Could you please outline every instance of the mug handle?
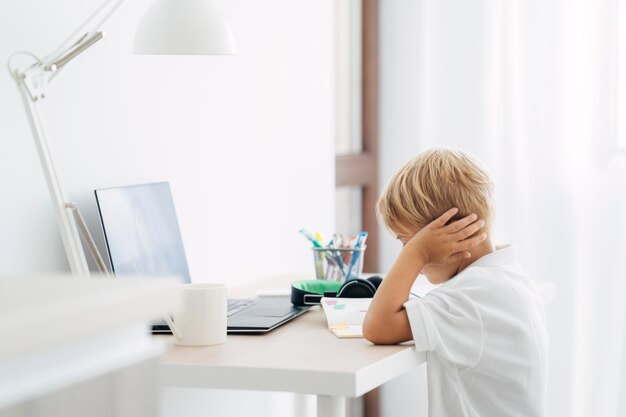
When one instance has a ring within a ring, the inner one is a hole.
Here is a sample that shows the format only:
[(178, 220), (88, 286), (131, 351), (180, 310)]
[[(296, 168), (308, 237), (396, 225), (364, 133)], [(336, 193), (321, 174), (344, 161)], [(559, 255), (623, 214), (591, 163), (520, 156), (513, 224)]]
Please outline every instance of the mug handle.
[(169, 315), (164, 315), (163, 317), (166, 322), (172, 333), (178, 340), (182, 340), (183, 339), (183, 335), (179, 332), (171, 318), (170, 319)]

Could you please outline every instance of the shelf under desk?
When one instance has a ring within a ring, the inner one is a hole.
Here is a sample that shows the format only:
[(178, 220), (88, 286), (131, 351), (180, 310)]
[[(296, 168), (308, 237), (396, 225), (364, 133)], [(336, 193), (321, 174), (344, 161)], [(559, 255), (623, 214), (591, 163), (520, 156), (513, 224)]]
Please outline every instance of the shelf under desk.
[[(425, 362), (425, 355), (416, 353), (412, 344), (388, 346), (376, 346), (363, 339), (338, 339), (328, 329), (323, 311), (318, 307), (264, 335), (229, 335), (226, 344), (207, 347), (185, 347), (173, 346), (162, 358), (162, 378), (165, 386), (178, 387), (279, 391), (318, 395), (318, 416), (345, 416), (345, 398), (360, 396)], [(246, 292), (236, 291), (238, 297)]]

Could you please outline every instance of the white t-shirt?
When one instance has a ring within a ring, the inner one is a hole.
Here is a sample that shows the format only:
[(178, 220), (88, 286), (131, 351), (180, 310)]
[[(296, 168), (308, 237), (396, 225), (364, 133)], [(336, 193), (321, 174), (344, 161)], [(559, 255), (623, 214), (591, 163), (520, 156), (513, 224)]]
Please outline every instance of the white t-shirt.
[(509, 245), (482, 257), (451, 279), (421, 298), (410, 299), (405, 305), (417, 351), (426, 351), (430, 417), (511, 417), (543, 417), (545, 412), (548, 339), (542, 302), (528, 274), (516, 260), (515, 248)]

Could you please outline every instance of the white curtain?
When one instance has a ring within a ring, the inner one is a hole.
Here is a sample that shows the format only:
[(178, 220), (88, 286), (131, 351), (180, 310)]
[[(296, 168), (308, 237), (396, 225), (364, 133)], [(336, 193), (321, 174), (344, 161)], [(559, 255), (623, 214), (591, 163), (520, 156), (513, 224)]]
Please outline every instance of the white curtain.
[[(468, 150), (486, 162), (495, 178), (497, 202), (496, 241), (516, 242), (521, 259), (537, 280), (554, 283), (553, 299), (546, 306), (551, 335), (550, 372), (548, 396), (548, 416), (626, 417), (626, 290), (624, 264), (626, 260), (626, 110), (620, 103), (626, 103), (626, 69), (623, 65), (626, 43), (621, 43), (625, 0), (514, 0), (506, 1), (422, 0), (407, 17), (395, 9), (402, 1), (383, 6), (382, 58), (396, 60), (395, 65), (382, 61), (382, 123), (383, 157), (391, 167), (411, 154), (430, 147), (446, 145)], [(395, 54), (393, 37), (402, 33), (415, 35)], [(389, 175), (383, 162), (382, 181)], [(394, 79), (402, 79), (405, 84), (399, 89)], [(401, 109), (390, 115), (389, 106)], [(405, 28), (390, 27), (394, 21)]]
[[(617, 1), (582, 1), (493, 3), (490, 87), (494, 93), (488, 101), (490, 119), (495, 127), (491, 133), (492, 147), (497, 142), (510, 143), (494, 155), (499, 158), (500, 188), (506, 191), (508, 219), (505, 225), (523, 246), (526, 260), (538, 278), (553, 281), (556, 286), (554, 302), (548, 306), (552, 342), (549, 400), (549, 416), (598, 416), (617, 417), (626, 415), (626, 363), (623, 358), (626, 347), (626, 290), (622, 268), (626, 255), (626, 148), (620, 148), (620, 125), (625, 109), (620, 108), (619, 85), (626, 80), (626, 68), (619, 69), (620, 44), (619, 39), (619, 5)], [(502, 174), (515, 166), (511, 176)], [(521, 209), (514, 215), (514, 205)]]

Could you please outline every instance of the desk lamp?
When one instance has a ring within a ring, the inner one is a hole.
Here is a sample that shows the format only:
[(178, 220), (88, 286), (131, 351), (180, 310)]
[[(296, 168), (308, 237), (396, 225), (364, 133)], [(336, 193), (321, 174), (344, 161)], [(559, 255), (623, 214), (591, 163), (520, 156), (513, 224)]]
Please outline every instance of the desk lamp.
[[(62, 239), (72, 273), (77, 276), (89, 277), (89, 270), (77, 228), (77, 223), (100, 271), (107, 272), (104, 263), (75, 203), (68, 201), (58, 178), (46, 138), (39, 109), (39, 103), (44, 99), (56, 76), (73, 59), (104, 37), (103, 27), (125, 0), (107, 0), (54, 51), (42, 58), (28, 52), (17, 52), (8, 59), (9, 72), (16, 82), (21, 95), (59, 225)], [(134, 54), (199, 55), (228, 55), (236, 53), (236, 46), (229, 26), (211, 0), (154, 0), (139, 23), (135, 36), (133, 50)], [(18, 68), (12, 67), (12, 59), (19, 55), (26, 55), (35, 61), (29, 65)]]

